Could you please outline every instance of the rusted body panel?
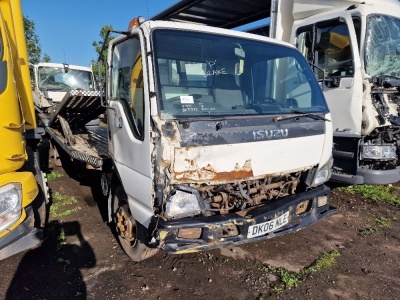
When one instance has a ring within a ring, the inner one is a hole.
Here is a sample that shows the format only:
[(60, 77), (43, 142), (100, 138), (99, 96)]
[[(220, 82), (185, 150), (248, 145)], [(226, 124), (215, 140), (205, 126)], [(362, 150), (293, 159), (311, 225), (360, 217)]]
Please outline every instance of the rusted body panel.
[[(317, 136), (306, 137), (296, 140), (296, 147), (293, 147), (293, 140), (289, 139), (276, 141), (267, 141), (242, 144), (234, 144), (197, 147), (174, 148), (174, 152), (172, 167), (172, 178), (174, 182), (206, 182), (221, 183), (250, 178), (255, 179), (267, 176), (271, 176), (306, 170), (319, 163), (321, 153), (325, 136), (321, 135)], [(300, 153), (302, 154), (302, 160), (292, 160)], [(317, 145), (310, 150), (309, 144)]]

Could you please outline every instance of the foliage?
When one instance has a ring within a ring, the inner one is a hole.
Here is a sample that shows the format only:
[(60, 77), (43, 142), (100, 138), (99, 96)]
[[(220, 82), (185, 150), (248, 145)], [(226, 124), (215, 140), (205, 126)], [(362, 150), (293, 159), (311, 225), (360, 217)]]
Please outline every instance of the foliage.
[(318, 257), (314, 263), (299, 272), (291, 272), (283, 268), (276, 268), (269, 266), (265, 266), (261, 269), (273, 273), (280, 279), (281, 283), (276, 285), (273, 289), (276, 292), (280, 292), (287, 288), (291, 289), (299, 286), (306, 278), (308, 276), (320, 270), (324, 269), (328, 269), (332, 267), (336, 259), (341, 254), (335, 250), (328, 253), (324, 253)]
[(53, 196), (53, 202), (50, 208), (50, 215), (53, 217), (61, 217), (66, 216), (80, 209), (79, 206), (76, 205), (77, 201), (75, 197), (62, 195), (60, 193), (56, 192)]
[(44, 54), (42, 60), (42, 61), (47, 63), (51, 62), (51, 59), (49, 55), (48, 54)]
[(42, 59), (42, 50), (39, 41), (39, 36), (36, 34), (35, 29), (35, 23), (32, 19), (31, 21), (28, 16), (24, 16), (23, 19), (25, 37), (27, 46), (28, 60), (30, 63), (35, 64), (41, 61), (50, 62), (51, 60), (49, 55), (45, 54), (44, 54)]
[(378, 202), (379, 201), (388, 203), (394, 205), (400, 205), (400, 200), (395, 194), (396, 190), (398, 193), (399, 189), (390, 185), (355, 185), (353, 186), (349, 186), (344, 188), (340, 188), (340, 189), (348, 192), (362, 195), (371, 199)]
[(70, 264), (70, 260), (65, 259), (61, 258), (59, 258), (58, 257), (57, 262), (60, 263)]
[(101, 41), (93, 41), (92, 45), (95, 47), (95, 50), (98, 56), (98, 58), (94, 59), (92, 59), (91, 63), (94, 74), (99, 74), (99, 66), (98, 62), (100, 61), (100, 65), (101, 77), (104, 78), (105, 74), (105, 62), (107, 58), (107, 54), (108, 46), (110, 42), (116, 36), (111, 33), (112, 29), (114, 28), (110, 25), (106, 25), (101, 28), (99, 36), (101, 37)]
[(58, 237), (57, 238), (57, 251), (58, 251), (67, 244), (66, 241), (65, 233), (62, 229)]
[(335, 250), (328, 253), (324, 253), (318, 257), (318, 259), (310, 266), (306, 268), (302, 271), (304, 275), (308, 275), (316, 272), (317, 271), (324, 269), (328, 269), (332, 267), (334, 265), (336, 258), (340, 256), (340, 253), (336, 250)]
[(49, 180), (53, 180), (59, 178), (63, 176), (63, 174), (56, 171), (53, 171), (53, 172), (46, 174), (46, 178)]
[(391, 222), (391, 220), (387, 218), (381, 217), (373, 219), (374, 225), (365, 229), (360, 232), (360, 235), (364, 237), (373, 235), (379, 231), (379, 229), (382, 229), (390, 226)]

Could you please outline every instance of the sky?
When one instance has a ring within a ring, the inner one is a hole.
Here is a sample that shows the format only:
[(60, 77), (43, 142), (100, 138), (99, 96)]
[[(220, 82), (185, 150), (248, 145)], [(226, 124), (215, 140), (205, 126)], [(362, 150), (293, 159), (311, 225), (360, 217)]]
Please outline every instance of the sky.
[(116, 30), (126, 30), (131, 19), (140, 16), (149, 19), (162, 11), (178, 2), (177, 0), (120, 0), (116, 1), (92, 0), (71, 0), (67, 1), (41, 0), (21, 0), (23, 14), (35, 23), (35, 31), (39, 38), (39, 42), (42, 50), (42, 54), (48, 54), (53, 62), (61, 63), (65, 62), (71, 64), (83, 66), (89, 66), (92, 59), (97, 60), (97, 54), (93, 45), (93, 41), (101, 41), (100, 32), (101, 28), (106, 25), (110, 25)]
[[(120, 0), (116, 1), (94, 0), (70, 0), (66, 1), (36, 0), (21, 0), (23, 14), (35, 23), (35, 32), (39, 38), (39, 43), (42, 50), (42, 54), (48, 54), (52, 62), (59, 63), (66, 63), (83, 66), (90, 66), (91, 60), (97, 60), (97, 54), (93, 45), (93, 41), (102, 41), (100, 34), (101, 28), (106, 25), (110, 25), (116, 30), (126, 30), (130, 21), (135, 17), (142, 16), (146, 19), (149, 19), (180, 1), (176, 0)], [(254, 28), (253, 24), (258, 24), (254, 23), (247, 28)]]

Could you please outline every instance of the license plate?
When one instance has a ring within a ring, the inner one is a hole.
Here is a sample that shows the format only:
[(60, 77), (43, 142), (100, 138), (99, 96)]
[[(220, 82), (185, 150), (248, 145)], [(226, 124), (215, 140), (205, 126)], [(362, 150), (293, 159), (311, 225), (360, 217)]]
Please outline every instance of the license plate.
[(250, 226), (248, 229), (247, 238), (251, 238), (256, 237), (267, 234), (267, 233), (272, 232), (282, 227), (287, 224), (288, 224), (289, 220), (289, 212), (286, 212), (281, 216), (275, 219), (262, 223)]

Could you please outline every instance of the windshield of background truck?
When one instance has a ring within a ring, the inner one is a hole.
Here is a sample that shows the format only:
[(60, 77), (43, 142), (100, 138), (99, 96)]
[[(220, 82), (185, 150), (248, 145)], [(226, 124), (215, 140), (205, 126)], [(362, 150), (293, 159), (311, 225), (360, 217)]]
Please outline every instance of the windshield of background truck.
[(71, 89), (75, 89), (79, 88), (85, 90), (95, 90), (95, 86), (93, 77), (91, 72), (83, 70), (78, 70), (69, 68), (57, 67), (42, 67), (38, 66), (38, 85), (40, 90), (55, 91), (61, 91), (66, 92)]
[(394, 17), (374, 14), (367, 17), (366, 32), (365, 55), (365, 61), (366, 73), (372, 76), (379, 76), (383, 75), (400, 77), (400, 19)]
[(289, 47), (243, 38), (206, 33), (161, 29), (153, 31), (154, 52), (159, 101), (161, 116), (165, 118), (185, 118), (213, 116), (266, 115), (292, 113), (294, 109), (309, 112), (327, 112), (328, 110), (320, 88), (308, 64), (298, 51)]

